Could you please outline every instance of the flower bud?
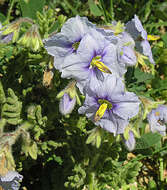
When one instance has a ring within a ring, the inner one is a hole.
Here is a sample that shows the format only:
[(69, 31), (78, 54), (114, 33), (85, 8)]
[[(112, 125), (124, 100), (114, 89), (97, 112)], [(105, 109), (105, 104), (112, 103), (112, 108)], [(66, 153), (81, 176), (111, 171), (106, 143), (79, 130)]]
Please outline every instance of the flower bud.
[(72, 100), (75, 96), (78, 105), (82, 105), (81, 104), (79, 97), (75, 86), (76, 85), (76, 81), (71, 81), (73, 82), (70, 82), (64, 90), (60, 91), (56, 97), (57, 98), (59, 99), (64, 96), (65, 93), (67, 93)]
[(40, 49), (41, 46), (42, 48), (43, 44), (42, 40), (38, 31), (38, 29), (36, 25), (34, 25), (19, 39), (18, 43), (22, 44), (24, 46), (29, 47), (34, 51), (36, 51)]
[(130, 129), (128, 132), (128, 139), (126, 140), (125, 138), (124, 141), (125, 145), (129, 151), (130, 151), (134, 150), (136, 142), (134, 135), (134, 134)]
[(61, 113), (61, 114), (65, 115), (70, 114), (73, 110), (75, 106), (76, 102), (76, 97), (75, 97), (71, 99), (69, 95), (66, 93), (64, 93), (64, 94), (60, 101), (59, 105), (59, 109)]

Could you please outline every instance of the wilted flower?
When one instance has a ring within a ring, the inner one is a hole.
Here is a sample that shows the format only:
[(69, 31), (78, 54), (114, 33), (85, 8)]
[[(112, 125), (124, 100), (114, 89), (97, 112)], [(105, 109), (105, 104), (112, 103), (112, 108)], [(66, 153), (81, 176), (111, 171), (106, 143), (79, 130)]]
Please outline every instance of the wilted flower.
[(166, 135), (166, 125), (165, 125), (167, 122), (167, 106), (163, 105), (159, 105), (158, 108), (154, 109), (148, 114), (147, 118), (149, 122), (150, 130), (153, 132), (157, 132), (164, 136)]
[(68, 19), (63, 26), (60, 33), (58, 33), (54, 35), (45, 41), (45, 47), (49, 54), (53, 56), (54, 56), (54, 63), (55, 67), (61, 71), (61, 66), (63, 63), (64, 58), (68, 55), (72, 53), (75, 53), (79, 46), (82, 39), (84, 35), (90, 31), (90, 28), (95, 27), (93, 26), (95, 25), (88, 21), (89, 20), (85, 17), (76, 16), (76, 17)]
[(116, 46), (105, 39), (105, 37), (100, 33), (95, 30), (94, 31), (91, 36), (90, 34), (85, 35), (80, 43), (80, 45), (77, 50), (77, 54), (73, 54), (66, 57), (63, 64), (62, 65), (62, 77), (65, 78), (75, 78), (79, 84), (80, 91), (82, 91), (82, 88), (85, 84), (88, 81), (94, 76), (103, 81), (104, 75), (103, 73), (111, 74), (115, 74), (117, 76), (122, 76), (126, 71), (125, 66), (123, 65), (118, 65)]
[(84, 92), (86, 96), (86, 98), (83, 106), (79, 108), (79, 113), (82, 114), (86, 114), (86, 116), (92, 120), (96, 125), (99, 125), (106, 130), (112, 133), (114, 133), (114, 135), (119, 134), (123, 134), (125, 128), (128, 124), (129, 123), (129, 119), (137, 115), (139, 110), (139, 106), (140, 102), (138, 98), (134, 93), (130, 92), (125, 92), (124, 85), (121, 78), (117, 78), (113, 75), (106, 75), (103, 82), (99, 80), (91, 80), (89, 84), (84, 88)]
[(5, 190), (18, 190), (20, 186), (20, 182), (19, 184), (20, 181), (21, 183), (23, 176), (18, 173), (19, 172), (14, 171), (10, 171), (4, 176), (0, 176), (0, 187), (1, 187)]
[(64, 93), (64, 94), (60, 101), (59, 105), (59, 109), (61, 113), (61, 114), (65, 115), (70, 114), (73, 110), (75, 106), (76, 102), (76, 97), (72, 98), (70, 98), (70, 96), (66, 93)]
[(152, 56), (152, 53), (150, 45), (147, 39), (147, 33), (144, 29), (141, 23), (141, 22), (137, 16), (135, 14), (134, 19), (133, 19), (126, 24), (126, 31), (131, 34), (131, 35), (135, 41), (136, 45), (136, 47), (135, 45), (137, 51), (138, 51), (142, 54), (143, 54), (149, 58), (150, 62), (154, 64), (155, 63)]

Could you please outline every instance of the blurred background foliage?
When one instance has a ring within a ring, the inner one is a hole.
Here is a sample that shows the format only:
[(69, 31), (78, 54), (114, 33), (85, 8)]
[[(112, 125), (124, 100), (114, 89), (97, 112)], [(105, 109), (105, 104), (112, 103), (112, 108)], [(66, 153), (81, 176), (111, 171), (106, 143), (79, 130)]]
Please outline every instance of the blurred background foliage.
[[(38, 40), (34, 42), (29, 39), (30, 43), (24, 44), (22, 39), (26, 33), (34, 24), (38, 26), (40, 38), (43, 39), (48, 37), (53, 33), (60, 31), (63, 24), (68, 18), (78, 15), (88, 17), (88, 19), (99, 26), (105, 25), (115, 20), (120, 21), (125, 23), (133, 18), (134, 14), (138, 15), (148, 33), (160, 36), (159, 40), (152, 43), (153, 54), (156, 62), (155, 73), (151, 73), (150, 67), (146, 68), (129, 68), (126, 77), (126, 81), (127, 89), (134, 92), (138, 95), (144, 95), (155, 100), (167, 100), (167, 2), (160, 0), (48, 0), (0, 0), (0, 20), (3, 25), (12, 23), (20, 18), (29, 18), (30, 20), (24, 20), (20, 25), (18, 38), (11, 43), (5, 44), (0, 44), (0, 75), (2, 84), (0, 88), (1, 94), (1, 117), (6, 120), (5, 131), (13, 131), (20, 125), (24, 125), (25, 121), (32, 125), (28, 129), (28, 133), (23, 133), (21, 137), (17, 139), (17, 143), (13, 147), (13, 155), (15, 159), (17, 169), (24, 177), (22, 185), (22, 189), (35, 190), (54, 190), (73, 189), (84, 190), (131, 189), (163, 189), (167, 188), (166, 174), (167, 156), (167, 143), (166, 139), (161, 139), (160, 135), (150, 133), (144, 134), (148, 127), (146, 120), (139, 124), (141, 138), (137, 140), (136, 150), (129, 154), (118, 137), (115, 141), (112, 135), (99, 129), (96, 130), (92, 139), (87, 140), (88, 135), (94, 127), (92, 123), (82, 116), (77, 113), (78, 105), (71, 115), (64, 117), (59, 112), (59, 101), (56, 97), (58, 93), (66, 87), (69, 81), (60, 78), (60, 73), (53, 68), (52, 59), (46, 52), (44, 48), (36, 45)], [(12, 114), (6, 109), (12, 106), (17, 107)], [(9, 102), (10, 97), (15, 101)], [(100, 140), (101, 146), (98, 148)], [(82, 95), (80, 100), (83, 101)]]

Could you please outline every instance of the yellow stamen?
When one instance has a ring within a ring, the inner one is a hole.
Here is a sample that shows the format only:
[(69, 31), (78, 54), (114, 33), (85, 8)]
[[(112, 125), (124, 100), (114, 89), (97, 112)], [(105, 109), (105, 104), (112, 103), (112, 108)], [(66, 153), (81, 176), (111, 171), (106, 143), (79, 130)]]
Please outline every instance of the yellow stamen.
[(100, 120), (103, 116), (107, 108), (107, 103), (102, 103), (104, 104), (101, 104), (95, 115), (94, 120), (96, 122)]
[(107, 73), (112, 74), (112, 73), (108, 67), (102, 62), (101, 61), (100, 62), (101, 58), (100, 56), (97, 56), (93, 58), (91, 62), (91, 66), (97, 67), (99, 70), (105, 73)]
[(112, 73), (107, 66), (103, 63), (99, 61), (99, 62), (97, 61), (96, 63), (95, 61), (95, 66), (101, 71), (105, 73), (107, 73), (112, 74)]
[(155, 112), (155, 115), (158, 116), (161, 114), (159, 112)]
[(155, 41), (160, 39), (160, 36), (151, 35), (147, 35), (147, 39), (150, 41)]

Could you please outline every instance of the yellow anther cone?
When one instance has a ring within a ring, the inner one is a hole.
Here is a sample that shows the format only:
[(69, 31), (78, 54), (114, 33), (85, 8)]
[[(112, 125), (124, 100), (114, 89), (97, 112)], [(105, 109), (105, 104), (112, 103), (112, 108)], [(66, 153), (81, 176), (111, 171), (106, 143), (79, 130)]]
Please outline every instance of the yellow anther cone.
[(107, 73), (112, 74), (112, 73), (107, 66), (103, 63), (99, 61), (96, 61), (94, 64), (99, 70), (105, 73)]
[(155, 41), (160, 39), (160, 36), (151, 35), (147, 35), (147, 39), (150, 41)]
[(103, 105), (102, 103), (96, 113), (94, 118), (95, 122), (101, 119), (103, 116), (107, 108), (107, 104), (105, 103), (103, 103)]

